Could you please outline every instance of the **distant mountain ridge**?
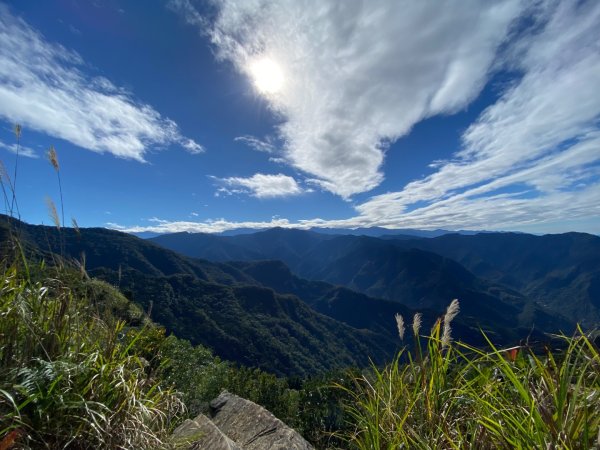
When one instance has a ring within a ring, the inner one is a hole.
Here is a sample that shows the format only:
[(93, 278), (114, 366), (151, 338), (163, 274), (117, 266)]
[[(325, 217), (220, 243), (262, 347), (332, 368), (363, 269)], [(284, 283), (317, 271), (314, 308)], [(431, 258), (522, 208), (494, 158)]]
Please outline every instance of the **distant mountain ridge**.
[(539, 236), (517, 233), (483, 233), (472, 235), (449, 234), (433, 238), (378, 238), (348, 235), (331, 235), (307, 231), (275, 228), (253, 234), (234, 236), (223, 236), (192, 234), (163, 235), (152, 239), (156, 243), (191, 256), (202, 257), (216, 261), (238, 260), (247, 261), (266, 259), (283, 261), (300, 277), (343, 285), (371, 296), (397, 301), (413, 308), (426, 307), (438, 309), (447, 302), (447, 295), (463, 296), (463, 300), (496, 297), (511, 304), (515, 302), (526, 305), (519, 315), (523, 320), (535, 317), (562, 317), (592, 327), (600, 324), (600, 237), (582, 233)]
[(508, 233), (498, 234), (481, 234), (473, 236), (447, 235), (430, 240), (394, 241), (395, 245), (401, 248), (413, 247), (435, 252), (459, 262), (478, 276), (514, 289), (549, 308), (587, 326), (596, 327), (600, 326), (600, 237), (591, 234), (570, 232), (561, 234), (537, 236), (533, 235)]
[[(471, 235), (479, 233), (487, 233), (490, 231), (460, 230), (450, 230), (438, 229), (432, 230), (410, 229), (393, 229), (381, 227), (340, 228), (313, 227), (302, 231), (311, 231), (323, 234), (367, 236), (374, 237), (382, 237), (386, 236), (395, 237), (401, 236), (414, 237), (429, 237), (427, 238), (438, 237), (447, 234), (458, 234)], [(253, 234), (262, 231), (266, 229), (246, 228), (238, 228), (217, 233), (206, 233), (219, 236), (235, 236), (243, 234)], [(148, 239), (171, 233), (165, 233), (149, 232), (132, 232), (131, 234), (144, 239)]]

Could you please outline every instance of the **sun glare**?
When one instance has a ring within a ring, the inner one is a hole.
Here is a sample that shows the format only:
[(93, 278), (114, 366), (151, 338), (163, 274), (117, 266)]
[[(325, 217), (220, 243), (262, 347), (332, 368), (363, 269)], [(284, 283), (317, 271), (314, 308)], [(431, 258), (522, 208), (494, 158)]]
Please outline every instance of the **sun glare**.
[(284, 82), (283, 73), (280, 66), (275, 62), (269, 58), (262, 58), (251, 63), (250, 70), (253, 80), (255, 86), (258, 91), (265, 94), (273, 94), (279, 92), (283, 86)]

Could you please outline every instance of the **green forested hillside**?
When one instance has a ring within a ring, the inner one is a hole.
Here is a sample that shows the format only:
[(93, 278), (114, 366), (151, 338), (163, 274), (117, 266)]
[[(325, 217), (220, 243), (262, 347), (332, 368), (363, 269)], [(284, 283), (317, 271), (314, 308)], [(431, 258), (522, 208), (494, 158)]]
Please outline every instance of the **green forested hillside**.
[[(148, 312), (151, 318), (179, 337), (210, 347), (220, 357), (247, 365), (261, 368), (276, 374), (301, 376), (348, 366), (367, 366), (370, 360), (382, 362), (391, 358), (399, 345), (399, 341), (370, 330), (359, 330), (318, 312), (294, 296), (282, 295), (260, 285), (248, 275), (234, 267), (189, 259), (133, 236), (105, 229), (61, 229), (17, 223), (22, 239), (31, 259), (46, 257), (62, 259), (48, 252), (82, 263), (89, 274), (108, 281), (117, 286), (132, 300)], [(8, 230), (4, 227), (5, 238)]]
[[(483, 233), (467, 235), (449, 234), (433, 238), (381, 237), (325, 235), (297, 230), (274, 229), (245, 235), (231, 236), (215, 236), (184, 233), (157, 237), (152, 240), (168, 248), (176, 248), (184, 254), (222, 261), (226, 258), (243, 260), (280, 259), (301, 277), (341, 284), (372, 296), (385, 298), (412, 306), (416, 303), (421, 307), (437, 305), (438, 309), (447, 302), (447, 291), (458, 292), (457, 297), (469, 292), (486, 297), (498, 297), (511, 303), (511, 299), (520, 298), (528, 306), (518, 315), (530, 321), (541, 311), (592, 327), (600, 323), (600, 237), (583, 233), (569, 233), (539, 236), (522, 233)], [(450, 259), (461, 266), (418, 252), (412, 249), (423, 250)], [(548, 316), (542, 316), (541, 323), (548, 323)], [(226, 254), (217, 252), (218, 248), (227, 249)]]
[(563, 315), (572, 321), (581, 323), (592, 327), (600, 323), (600, 237), (583, 233), (569, 233), (539, 236), (519, 233), (485, 233), (472, 236), (465, 236), (453, 234), (431, 239), (404, 241), (395, 241), (396, 245), (403, 248), (414, 247), (432, 251), (455, 260), (480, 277), (519, 291), (524, 295), (546, 306), (549, 310)]
[[(295, 273), (302, 277), (344, 286), (372, 297), (393, 301), (415, 310), (431, 310), (439, 315), (452, 298), (460, 298), (463, 305), (462, 323), (476, 330), (479, 326), (496, 333), (498, 339), (514, 339), (519, 335), (527, 335), (532, 328), (541, 331), (573, 330), (573, 323), (564, 319), (561, 312), (547, 308), (541, 301), (534, 301), (517, 290), (477, 276), (452, 259), (419, 249), (405, 242), (418, 242), (422, 240), (394, 241), (362, 236), (334, 236), (296, 230), (273, 229), (248, 235), (230, 236), (214, 236), (187, 234), (170, 235), (155, 238), (151, 241), (184, 248), (186, 242), (191, 243), (185, 252), (191, 255), (203, 255), (201, 241), (214, 249), (221, 243), (231, 250), (235, 245), (238, 249), (237, 255), (243, 258), (246, 250), (261, 254), (263, 259), (281, 259)], [(291, 285), (289, 290), (282, 283), (290, 278), (282, 271), (279, 277), (276, 266), (262, 271), (254, 262), (245, 271), (255, 278), (260, 277), (265, 284), (283, 292), (292, 292), (304, 299), (315, 295), (305, 282), (301, 290)], [(460, 236), (466, 239), (476, 236)], [(469, 335), (475, 338), (479, 333)]]

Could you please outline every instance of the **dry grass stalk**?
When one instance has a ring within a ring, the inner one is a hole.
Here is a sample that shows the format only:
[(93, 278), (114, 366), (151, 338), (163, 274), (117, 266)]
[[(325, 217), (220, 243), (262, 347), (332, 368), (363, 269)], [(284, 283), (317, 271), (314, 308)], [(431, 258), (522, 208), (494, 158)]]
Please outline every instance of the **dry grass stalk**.
[(65, 223), (64, 214), (64, 203), (62, 190), (62, 186), (60, 174), (60, 167), (56, 150), (55, 150), (54, 146), (51, 146), (47, 154), (49, 161), (55, 170), (57, 175), (60, 196), (61, 216), (63, 225)]

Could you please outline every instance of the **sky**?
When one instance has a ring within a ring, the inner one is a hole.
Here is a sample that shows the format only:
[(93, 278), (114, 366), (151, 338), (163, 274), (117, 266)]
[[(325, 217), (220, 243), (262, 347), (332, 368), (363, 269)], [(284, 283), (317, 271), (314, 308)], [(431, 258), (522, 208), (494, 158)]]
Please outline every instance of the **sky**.
[[(52, 224), (47, 199), (53, 200), (63, 225), (100, 226), (131, 232), (220, 232), (237, 228), (308, 227), (351, 228), (377, 226), (391, 228), (495, 230), (553, 233), (576, 231), (600, 234), (600, 1), (449, 0), (445, 1), (351, 0), (184, 0), (0, 1), (0, 173), (5, 193), (4, 209), (31, 223)], [(56, 150), (59, 172), (47, 160), (50, 147)]]

